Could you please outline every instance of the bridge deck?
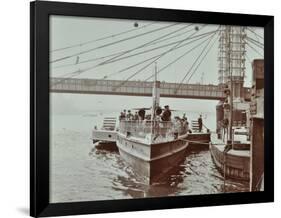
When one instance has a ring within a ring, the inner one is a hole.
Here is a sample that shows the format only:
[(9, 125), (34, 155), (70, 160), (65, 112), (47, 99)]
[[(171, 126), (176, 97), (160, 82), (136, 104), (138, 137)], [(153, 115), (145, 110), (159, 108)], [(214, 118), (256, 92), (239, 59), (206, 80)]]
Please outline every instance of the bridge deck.
[[(152, 92), (153, 82), (133, 81), (129, 81), (125, 82), (121, 80), (109, 80), (87, 79), (79, 79), (73, 78), (69, 79), (61, 78), (50, 78), (50, 92), (61, 93), (73, 93), (94, 94), (117, 95), (140, 96), (151, 96)], [(216, 100), (220, 100), (226, 98), (222, 88), (216, 85), (187, 84), (182, 84), (178, 90), (179, 84), (174, 83), (160, 82), (160, 93), (161, 97), (182, 98), (207, 99)]]

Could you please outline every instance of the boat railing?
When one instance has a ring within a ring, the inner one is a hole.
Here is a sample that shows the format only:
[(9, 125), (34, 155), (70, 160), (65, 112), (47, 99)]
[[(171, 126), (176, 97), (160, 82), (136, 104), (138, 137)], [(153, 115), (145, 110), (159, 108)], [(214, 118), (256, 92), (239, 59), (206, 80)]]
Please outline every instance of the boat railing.
[(119, 132), (123, 134), (124, 134), (128, 137), (133, 137), (142, 138), (144, 139), (150, 136), (154, 139), (174, 139), (181, 135), (185, 134), (188, 130), (188, 127), (179, 122), (166, 121), (162, 121), (140, 120), (122, 120), (120, 121)]

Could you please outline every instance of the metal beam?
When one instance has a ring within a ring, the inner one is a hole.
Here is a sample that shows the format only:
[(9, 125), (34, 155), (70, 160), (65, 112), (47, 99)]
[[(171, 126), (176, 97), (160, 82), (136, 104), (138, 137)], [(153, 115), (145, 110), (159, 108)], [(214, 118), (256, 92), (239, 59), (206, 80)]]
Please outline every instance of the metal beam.
[[(152, 90), (153, 82), (133, 81), (128, 81), (125, 83), (121, 80), (109, 80), (87, 79), (78, 79), (70, 78), (72, 79), (58, 78), (50, 78), (50, 92), (59, 93), (87, 94), (117, 95), (138, 96), (152, 96)], [(183, 84), (179, 90), (177, 90), (178, 84), (174, 83), (160, 82), (160, 93), (161, 97), (176, 98), (206, 99), (215, 100), (221, 100), (225, 98), (225, 95), (221, 86), (214, 85), (190, 84)], [(124, 84), (121, 86), (119, 85)]]

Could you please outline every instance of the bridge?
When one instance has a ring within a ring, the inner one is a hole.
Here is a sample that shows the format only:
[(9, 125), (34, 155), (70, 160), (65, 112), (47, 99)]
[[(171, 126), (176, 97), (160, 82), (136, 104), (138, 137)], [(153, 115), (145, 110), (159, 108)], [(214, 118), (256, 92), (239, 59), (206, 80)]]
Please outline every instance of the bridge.
[[(50, 92), (58, 93), (91, 94), (114, 95), (139, 96), (152, 96), (152, 92), (153, 82), (134, 81), (110, 80), (94, 79), (62, 78), (54, 77), (50, 79)], [(189, 84), (184, 84), (180, 85), (176, 83), (160, 82), (160, 97), (177, 98), (206, 99), (213, 100), (221, 100), (225, 99), (223, 87), (215, 85)], [(250, 88), (244, 88), (244, 95), (245, 99), (250, 99)]]

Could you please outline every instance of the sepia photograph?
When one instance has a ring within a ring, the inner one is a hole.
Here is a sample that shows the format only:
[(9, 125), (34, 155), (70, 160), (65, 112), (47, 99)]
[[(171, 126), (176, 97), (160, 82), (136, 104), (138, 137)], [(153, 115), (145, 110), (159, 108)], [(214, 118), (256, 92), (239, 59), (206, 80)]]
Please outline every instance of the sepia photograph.
[(50, 41), (49, 53), (50, 143), (50, 163), (49, 167), (50, 203), (58, 203), (176, 196), (199, 195), (264, 191), (264, 27), (221, 25), (198, 23), (172, 22), (51, 15), (49, 19)]

